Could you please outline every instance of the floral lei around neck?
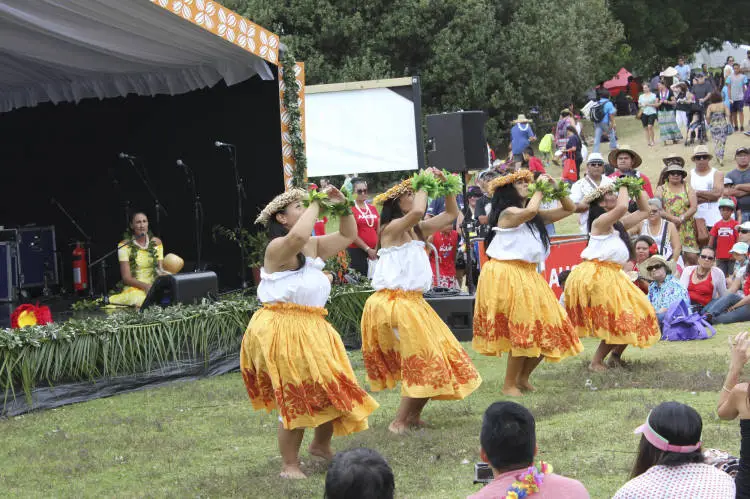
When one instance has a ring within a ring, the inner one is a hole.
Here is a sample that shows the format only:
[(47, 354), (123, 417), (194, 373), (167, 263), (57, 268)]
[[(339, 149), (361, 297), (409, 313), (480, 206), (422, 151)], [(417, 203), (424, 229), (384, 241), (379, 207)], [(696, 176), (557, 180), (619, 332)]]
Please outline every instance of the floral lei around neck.
[(531, 465), (526, 471), (518, 475), (516, 480), (507, 490), (504, 499), (523, 499), (539, 491), (539, 487), (542, 485), (545, 475), (550, 475), (553, 471), (552, 466), (543, 461), (539, 461), (539, 467)]
[[(136, 260), (138, 254), (138, 250), (144, 249), (136, 244), (133, 233), (131, 231), (127, 231), (124, 235), (124, 239), (129, 241), (128, 245), (129, 247), (129, 261), (131, 276), (135, 278), (138, 265)], [(155, 243), (153, 234), (149, 231), (147, 235), (148, 237), (148, 244), (145, 250), (147, 250), (152, 258), (152, 263), (154, 275), (157, 275), (158, 271), (158, 258), (157, 247)]]

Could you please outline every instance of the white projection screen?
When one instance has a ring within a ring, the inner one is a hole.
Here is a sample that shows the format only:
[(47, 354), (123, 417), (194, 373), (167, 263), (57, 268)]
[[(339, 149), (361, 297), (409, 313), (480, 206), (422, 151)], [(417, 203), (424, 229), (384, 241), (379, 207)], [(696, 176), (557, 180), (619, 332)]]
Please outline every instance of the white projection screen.
[(308, 176), (313, 177), (393, 171), (414, 170), (423, 166), (424, 160), (421, 131), (421, 107), (419, 81), (418, 77), (325, 85), (309, 86), (305, 88), (305, 135)]

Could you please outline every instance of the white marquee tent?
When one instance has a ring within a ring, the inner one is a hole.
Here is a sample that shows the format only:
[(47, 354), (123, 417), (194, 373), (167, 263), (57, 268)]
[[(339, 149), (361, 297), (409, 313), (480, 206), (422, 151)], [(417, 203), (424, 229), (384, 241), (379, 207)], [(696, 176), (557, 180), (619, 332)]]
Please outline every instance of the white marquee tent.
[(277, 63), (279, 42), (277, 36), (209, 0), (0, 0), (0, 113), (46, 102), (76, 102), (86, 98), (106, 98), (129, 95), (179, 94), (214, 85), (223, 79), (229, 86), (257, 75), (266, 80), (274, 79), (268, 62)]
[(739, 63), (746, 59), (748, 50), (750, 50), (750, 45), (734, 44), (730, 42), (724, 42), (720, 50), (711, 51), (704, 49), (694, 54), (694, 61), (693, 66), (699, 67), (705, 63), (710, 68), (724, 67), (727, 57), (732, 56)]

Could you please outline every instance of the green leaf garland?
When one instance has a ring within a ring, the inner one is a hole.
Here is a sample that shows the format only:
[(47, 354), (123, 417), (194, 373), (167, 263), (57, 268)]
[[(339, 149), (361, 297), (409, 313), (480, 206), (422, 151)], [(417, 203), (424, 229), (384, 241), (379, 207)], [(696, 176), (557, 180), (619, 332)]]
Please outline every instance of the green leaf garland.
[(538, 192), (542, 192), (542, 202), (547, 203), (555, 200), (554, 193), (555, 195), (555, 186), (551, 183), (545, 180), (537, 180), (529, 184), (528, 191), (528, 197), (530, 198)]
[(299, 105), (299, 90), (296, 78), (296, 60), (290, 49), (288, 49), (282, 52), (281, 60), (282, 66), (282, 77), (285, 88), (283, 98), (283, 102), (287, 112), (289, 120), (288, 129), (289, 139), (295, 164), (292, 174), (292, 187), (306, 188), (306, 162), (305, 147), (302, 135), (301, 115)]
[[(138, 250), (143, 248), (139, 247), (135, 242), (134, 236), (131, 231), (127, 231), (124, 235), (124, 239), (129, 240), (128, 246), (129, 252), (129, 262), (131, 277), (136, 278), (136, 274), (138, 267), (137, 260)], [(152, 258), (152, 263), (154, 276), (158, 275), (158, 256), (157, 247), (155, 243), (153, 234), (149, 231), (148, 234), (149, 241), (147, 247), (145, 248), (149, 253)]]
[(635, 177), (631, 176), (622, 176), (617, 179), (614, 184), (616, 192), (623, 186), (627, 188), (628, 194), (631, 199), (637, 199), (643, 189), (644, 182), (642, 178)]
[(412, 188), (415, 192), (422, 190), (428, 194), (428, 197), (433, 199), (440, 197), (441, 187), (438, 180), (431, 172), (425, 171), (421, 171), (413, 175), (412, 180)]
[(455, 175), (450, 173), (446, 170), (442, 170), (446, 180), (439, 184), (439, 197), (448, 196), (455, 196), (462, 192), (463, 183), (459, 175)]

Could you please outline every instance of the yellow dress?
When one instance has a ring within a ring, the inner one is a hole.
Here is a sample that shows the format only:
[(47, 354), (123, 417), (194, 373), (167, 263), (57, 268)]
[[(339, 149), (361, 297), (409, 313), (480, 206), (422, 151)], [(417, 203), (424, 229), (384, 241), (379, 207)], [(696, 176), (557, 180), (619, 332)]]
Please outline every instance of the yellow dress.
[(629, 259), (628, 250), (616, 231), (608, 235), (591, 236), (587, 247), (580, 256), (585, 260), (574, 268), (566, 281), (565, 292), (565, 307), (579, 337), (595, 336), (610, 344), (626, 344), (643, 348), (649, 347), (658, 342), (661, 336), (655, 312), (646, 295), (634, 284), (621, 267)]
[(450, 330), (423, 297), (423, 292), (432, 286), (432, 273), (422, 241), (412, 241), (401, 246), (381, 249), (378, 254), (380, 258), (373, 277), (373, 287), (377, 290), (366, 302), (361, 321), (363, 341), (362, 350), (368, 381), (373, 391), (392, 388), (401, 380), (401, 394), (406, 397), (445, 400), (463, 399), (481, 385), (481, 378), (467, 354)]
[(474, 315), (472, 348), (478, 353), (490, 356), (501, 356), (504, 351), (516, 357), (544, 357), (546, 361), (555, 362), (582, 352), (583, 347), (572, 325), (545, 279), (537, 271), (537, 264), (545, 260), (549, 253), (526, 223), (518, 227), (507, 229), (495, 228), (496, 234), (486, 251), (491, 260), (482, 267), (477, 288)]
[[(134, 278), (144, 283), (151, 284), (155, 281), (157, 275), (154, 269), (154, 264), (152, 256), (148, 249), (138, 248), (136, 256), (136, 268)], [(140, 307), (146, 297), (146, 292), (138, 288), (127, 286), (121, 292), (109, 297), (110, 304), (126, 306)], [(117, 245), (122, 247), (118, 250), (118, 261), (128, 263), (130, 260), (131, 245), (122, 246), (126, 242), (122, 241)], [(157, 260), (163, 260), (163, 245), (156, 246)]]
[(334, 435), (344, 435), (368, 429), (368, 417), (378, 406), (377, 402), (359, 386), (340, 336), (326, 319), (327, 311), (324, 307), (330, 293), (330, 282), (323, 272), (324, 262), (320, 259), (308, 259), (300, 270), (267, 273), (261, 268), (261, 283), (258, 288), (258, 297), (264, 306), (254, 314), (243, 337), (240, 356), (240, 365), (244, 383), (254, 409), (278, 410), (284, 429), (311, 428), (333, 421)]

